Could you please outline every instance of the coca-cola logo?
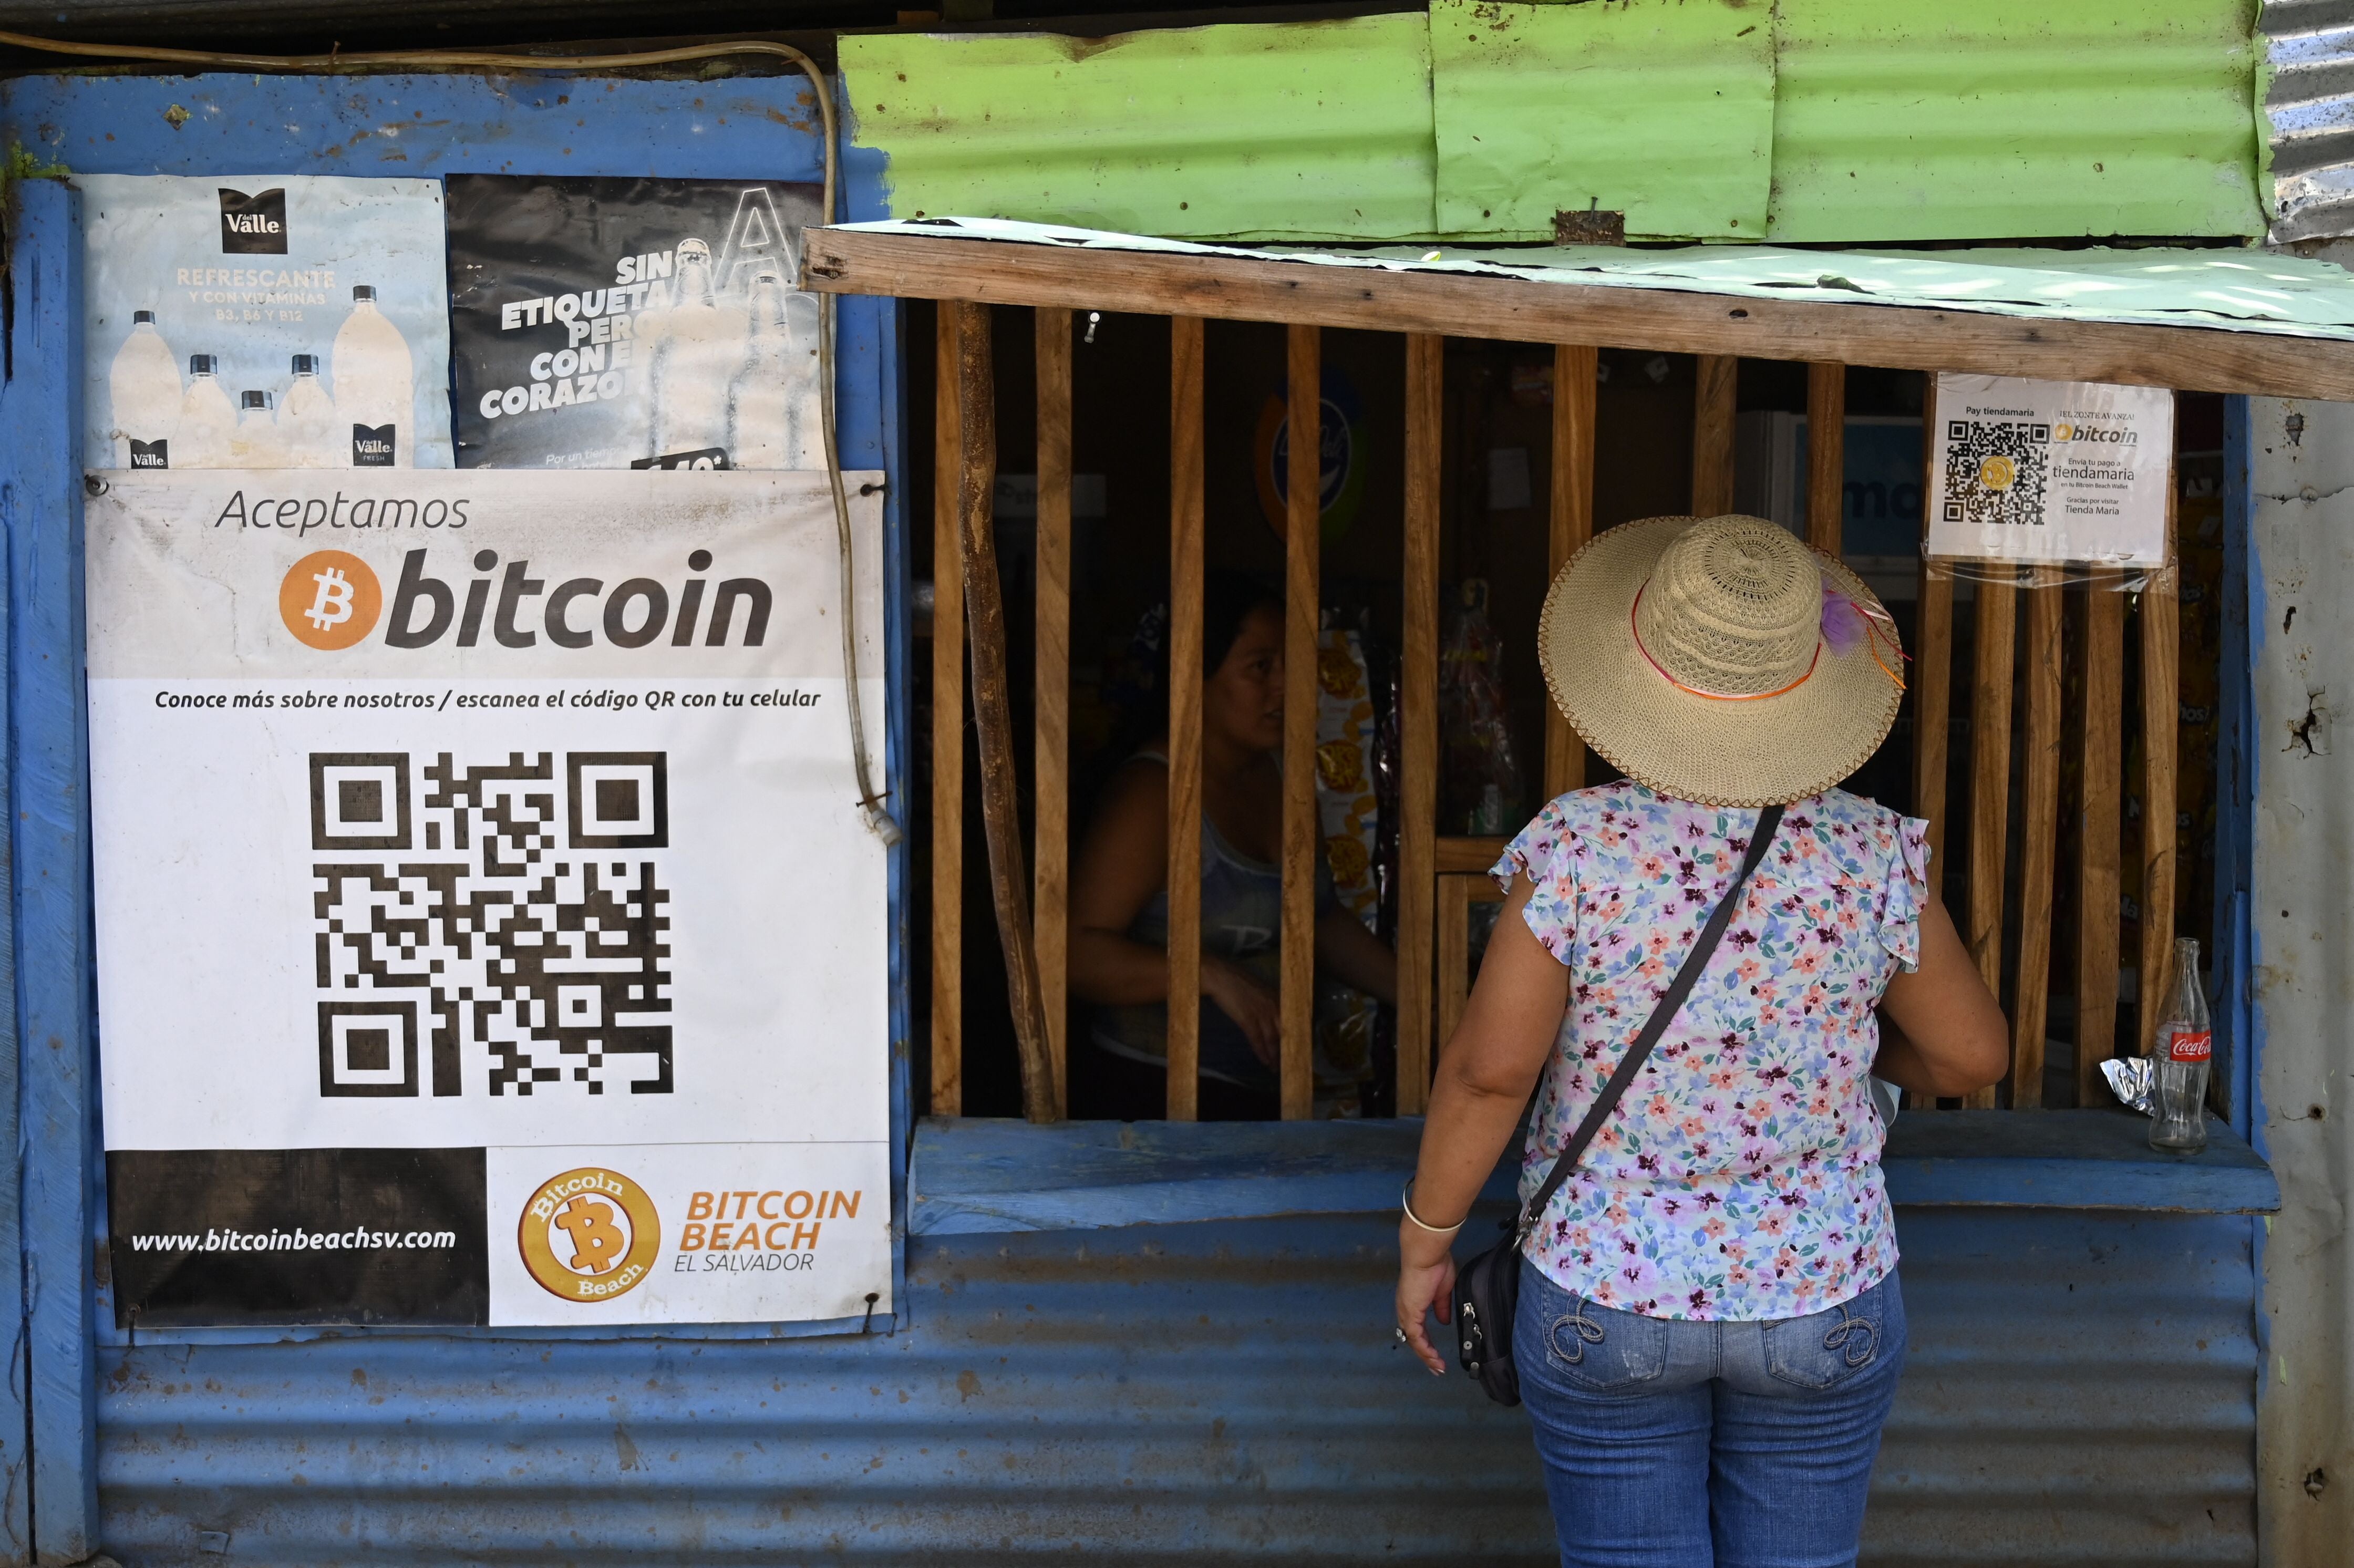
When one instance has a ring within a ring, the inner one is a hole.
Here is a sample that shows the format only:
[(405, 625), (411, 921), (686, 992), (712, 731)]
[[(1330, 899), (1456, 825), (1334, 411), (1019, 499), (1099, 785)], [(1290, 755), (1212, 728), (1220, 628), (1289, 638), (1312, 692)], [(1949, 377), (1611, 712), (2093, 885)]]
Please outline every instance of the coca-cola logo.
[(286, 254), (288, 250), (285, 191), (280, 187), (249, 195), (228, 188), (217, 187), (221, 222), (221, 249), (224, 254)]
[(2168, 1036), (2168, 1055), (2172, 1062), (2193, 1064), (2208, 1062), (2211, 1057), (2211, 1031), (2173, 1031)]

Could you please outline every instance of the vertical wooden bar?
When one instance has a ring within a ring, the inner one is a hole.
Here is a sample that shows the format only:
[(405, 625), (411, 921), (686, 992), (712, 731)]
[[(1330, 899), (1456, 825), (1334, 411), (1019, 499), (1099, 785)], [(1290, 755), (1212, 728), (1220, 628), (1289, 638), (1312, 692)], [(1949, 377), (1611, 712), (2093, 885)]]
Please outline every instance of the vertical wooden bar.
[[(1598, 372), (1598, 351), (1591, 345), (1558, 344), (1555, 348), (1553, 391), (1552, 452), (1547, 573), (1551, 581), (1592, 536)], [(1584, 745), (1559, 708), (1548, 700), (1545, 705), (1545, 789), (1549, 799), (1580, 788), (1585, 782), (1586, 757)]]
[(961, 1115), (961, 925), (963, 885), (965, 649), (963, 572), (958, 485), (962, 455), (958, 398), (958, 312), (952, 301), (937, 306), (934, 588), (932, 653), (931, 1112), (938, 1117)]
[(2094, 570), (2086, 597), (2084, 715), (2081, 762), (2083, 809), (2079, 871), (2075, 1075), (2077, 1105), (2091, 1107), (2107, 1098), (2098, 1065), (2115, 1053), (2120, 963), (2123, 684), (2125, 599), (2120, 573), (2109, 567)]
[(1732, 512), (1734, 492), (1736, 403), (1738, 358), (1727, 355), (1698, 356), (1692, 462), (1691, 514), (1705, 517)]
[[(1941, 886), (1944, 877), (1952, 666), (1953, 585), (1949, 577), (1934, 573), (1925, 553), (1917, 577), (1915, 645), (1912, 668), (1914, 730), (1914, 815), (1926, 821), (1932, 891)], [(1938, 491), (1934, 467), (1935, 376), (1931, 376), (1925, 392), (1923, 434), (1923, 538), (1925, 550), (1932, 505)]]
[(1204, 547), (1204, 323), (1200, 318), (1172, 317), (1171, 411), (1171, 592), (1169, 641), (1168, 939), (1167, 1066), (1168, 1120), (1197, 1119), (1201, 963), (1200, 914)]
[(962, 301), (952, 307), (960, 314), (957, 335), (960, 460), (958, 485), (980, 785), (992, 903), (1006, 970), (1009, 1007), (1015, 1033), (1025, 1118), (1034, 1123), (1052, 1123), (1061, 1117), (1039, 988), (1030, 890), (1020, 824), (1004, 613), (995, 544), (993, 509), (997, 458), (990, 306)]
[[(2015, 580), (1981, 580), (1977, 586), (1976, 657), (1972, 694), (1969, 906), (1966, 937), (1971, 954), (1988, 989), (1999, 998), (2008, 819), (2008, 791), (2017, 588)], [(1967, 1105), (1986, 1109), (1998, 1103), (1991, 1085), (1965, 1097)]]
[(1400, 675), (1401, 803), (1396, 941), (1398, 972), (1396, 1108), (1400, 1115), (1419, 1115), (1426, 1106), (1432, 1063), (1433, 954), (1437, 773), (1437, 694), (1441, 441), (1443, 416), (1443, 337), (1418, 334), (1406, 338), (1403, 657)]
[(1069, 787), (1069, 655), (1072, 449), (1072, 312), (1066, 308), (1041, 307), (1034, 315), (1037, 413), (1037, 466), (1034, 770), (1034, 895), (1037, 965), (1057, 1102), (1067, 1105)]
[(1807, 536), (1811, 546), (1835, 556), (1842, 555), (1842, 523), (1844, 504), (1844, 470), (1845, 366), (1841, 363), (1809, 363), (1808, 387), (1808, 491)]
[(1442, 1051), (1461, 1021), (1468, 1005), (1469, 954), (1469, 924), (1473, 891), (1479, 879), (1477, 875), (1447, 874), (1437, 876), (1436, 906), (1437, 1038)]
[(2176, 548), (2176, 476), (2169, 458), (2166, 507), (2167, 567), (2141, 596), (2141, 653), (2145, 770), (2142, 828), (2143, 874), (2140, 930), (2138, 1030), (2141, 1048), (2146, 1052), (2170, 984), (2177, 865), (2177, 755), (2179, 718), (2179, 629), (2178, 552)]
[(2031, 571), (2026, 598), (2027, 625), (2024, 679), (2022, 868), (2020, 906), (2021, 936), (2014, 1006), (2011, 1103), (2014, 1109), (2041, 1108), (2052, 932), (2052, 899), (2057, 849), (2061, 741), (2062, 582), (2058, 567), (2038, 566)]
[(1305, 1119), (1312, 1114), (1316, 891), (1319, 832), (1317, 797), (1318, 644), (1320, 600), (1320, 337), (1319, 328), (1294, 324), (1287, 330), (1289, 440), (1287, 482), (1285, 681), (1279, 1011), (1281, 1019), (1280, 1104), (1284, 1119)]

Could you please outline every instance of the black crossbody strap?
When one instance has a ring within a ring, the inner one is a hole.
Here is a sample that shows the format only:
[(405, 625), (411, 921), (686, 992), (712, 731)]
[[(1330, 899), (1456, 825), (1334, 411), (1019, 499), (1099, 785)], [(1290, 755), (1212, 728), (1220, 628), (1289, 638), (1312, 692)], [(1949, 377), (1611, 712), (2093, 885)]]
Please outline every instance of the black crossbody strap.
[(1528, 1204), (1524, 1207), (1515, 1231), (1516, 1245), (1524, 1242), (1553, 1196), (1613, 1111), (1689, 995), (1724, 934), (1749, 878), (1761, 863), (1783, 817), (1784, 807), (1777, 802), (1760, 811), (1744, 862), (1667, 990)]

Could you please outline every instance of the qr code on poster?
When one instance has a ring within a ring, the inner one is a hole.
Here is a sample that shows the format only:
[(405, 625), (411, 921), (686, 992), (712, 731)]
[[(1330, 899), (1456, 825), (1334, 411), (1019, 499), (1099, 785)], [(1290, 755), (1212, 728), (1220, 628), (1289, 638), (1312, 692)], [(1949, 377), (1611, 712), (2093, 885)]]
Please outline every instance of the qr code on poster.
[(474, 1082), (493, 1097), (550, 1092), (670, 1094), (673, 1085), (668, 895), (660, 876), (668, 842), (666, 754), (651, 752), (512, 753), (504, 762), (461, 766), (447, 753), (312, 753), (309, 758), (320, 1086), (323, 1097), (458, 1096)]
[(2042, 525), (2044, 522), (2044, 495), (2052, 450), (2049, 423), (1948, 419), (1946, 428), (1943, 521), (1949, 524)]

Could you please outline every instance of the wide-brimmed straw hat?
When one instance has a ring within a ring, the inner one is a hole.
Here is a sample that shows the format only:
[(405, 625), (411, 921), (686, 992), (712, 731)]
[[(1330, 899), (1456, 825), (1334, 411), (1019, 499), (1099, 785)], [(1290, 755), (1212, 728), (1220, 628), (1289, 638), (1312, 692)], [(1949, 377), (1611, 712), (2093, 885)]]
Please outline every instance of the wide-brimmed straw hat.
[(1588, 746), (1629, 778), (1664, 794), (1712, 805), (1755, 807), (1806, 799), (1850, 777), (1879, 747), (1893, 724), (1903, 690), (1903, 652), (1893, 623), (1874, 594), (1840, 563), (1767, 520), (1732, 515), (1709, 518), (1661, 517), (1628, 523), (1593, 538), (1561, 572), (1546, 598), (1538, 640), (1541, 662), (1553, 700)]

